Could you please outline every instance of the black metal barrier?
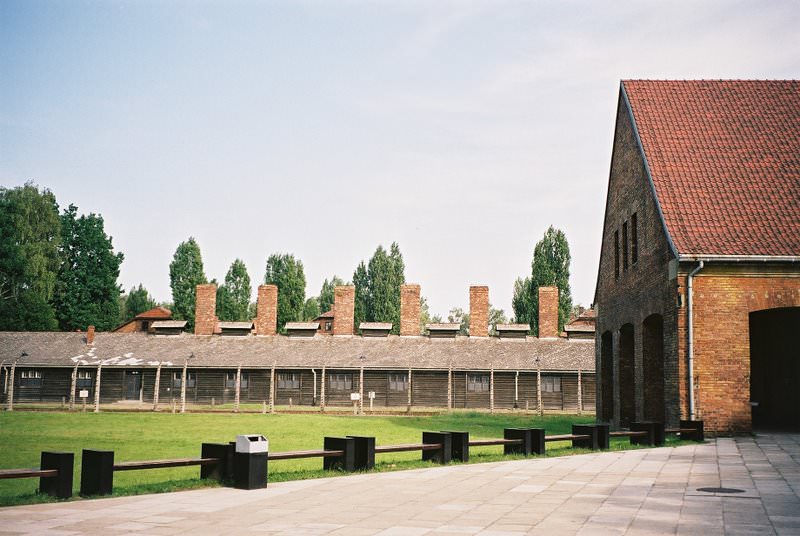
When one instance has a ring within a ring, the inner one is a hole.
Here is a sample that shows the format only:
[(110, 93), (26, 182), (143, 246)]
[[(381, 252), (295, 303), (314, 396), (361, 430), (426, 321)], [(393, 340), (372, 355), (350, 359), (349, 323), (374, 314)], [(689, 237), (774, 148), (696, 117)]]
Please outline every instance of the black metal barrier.
[[(632, 423), (629, 431), (610, 432), (608, 423), (572, 425), (572, 433), (547, 436), (543, 428), (506, 428), (502, 438), (470, 440), (469, 432), (457, 431), (423, 432), (421, 443), (376, 446), (375, 438), (366, 436), (324, 437), (323, 449), (270, 453), (266, 452), (245, 454), (236, 452), (233, 443), (225, 444), (205, 443), (201, 444), (201, 457), (150, 461), (135, 461), (115, 463), (113, 451), (84, 449), (82, 455), (80, 494), (84, 496), (112, 494), (114, 472), (187, 466), (200, 466), (200, 478), (232, 482), (237, 486), (247, 490), (267, 486), (267, 462), (292, 459), (323, 457), (323, 469), (349, 472), (370, 470), (375, 467), (375, 454), (395, 452), (421, 451), (422, 460), (445, 464), (453, 461), (468, 462), (470, 447), (503, 446), (504, 454), (545, 455), (545, 443), (559, 441), (572, 441), (572, 448), (609, 449), (611, 437), (629, 437), (632, 444), (656, 446), (664, 444), (666, 433), (680, 434), (681, 439), (704, 442), (704, 421), (681, 420), (679, 429), (665, 429), (664, 423), (647, 421)], [(12, 469), (0, 470), (0, 479), (40, 477), (40, 492), (60, 498), (71, 498), (72, 492), (74, 454), (69, 452), (42, 452), (40, 469)]]

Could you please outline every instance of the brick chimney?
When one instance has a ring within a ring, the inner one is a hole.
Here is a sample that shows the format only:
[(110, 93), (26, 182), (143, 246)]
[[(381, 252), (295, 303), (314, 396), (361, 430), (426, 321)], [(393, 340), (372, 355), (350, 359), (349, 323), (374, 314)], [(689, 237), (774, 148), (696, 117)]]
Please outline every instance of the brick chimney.
[(95, 335), (95, 327), (94, 325), (90, 325), (87, 329), (86, 338), (86, 344), (89, 345), (93, 345), (93, 343)]
[(278, 289), (276, 285), (270, 284), (268, 285), (261, 285), (258, 287), (257, 306), (257, 316), (255, 320), (256, 335), (267, 335), (272, 336), (277, 334), (277, 309)]
[(488, 337), (489, 291), (488, 286), (470, 286), (470, 322), (469, 333), (470, 337)]
[(215, 314), (216, 306), (216, 294), (217, 288), (215, 284), (201, 284), (196, 286), (195, 326), (195, 335), (213, 335), (217, 324), (217, 319)]
[(334, 290), (334, 304), (333, 309), (334, 313), (333, 330), (333, 335), (347, 335), (352, 336), (354, 333), (354, 311), (355, 287), (351, 285), (336, 286)]
[(420, 285), (416, 284), (405, 284), (401, 285), (400, 322), (400, 336), (420, 336)]
[(556, 287), (539, 287), (538, 291), (539, 305), (539, 311), (538, 328), (539, 338), (557, 338), (559, 335), (558, 327), (559, 323), (559, 289)]

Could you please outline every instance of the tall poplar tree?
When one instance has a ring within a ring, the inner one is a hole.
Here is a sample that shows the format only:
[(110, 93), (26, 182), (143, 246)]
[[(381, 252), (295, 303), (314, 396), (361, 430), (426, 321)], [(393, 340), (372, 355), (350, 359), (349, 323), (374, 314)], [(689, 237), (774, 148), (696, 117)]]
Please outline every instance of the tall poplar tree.
[(235, 258), (225, 277), (225, 283), (218, 288), (216, 313), (220, 321), (245, 321), (250, 320), (249, 313), (249, 305), (252, 292), (251, 281), (246, 266), (242, 260)]
[(272, 254), (267, 260), (264, 284), (275, 284), (278, 288), (278, 306), (277, 317), (278, 329), (282, 330), (287, 322), (302, 320), (305, 301), (305, 294), (306, 282), (303, 263), (290, 254)]
[(172, 312), (173, 318), (188, 321), (187, 329), (192, 330), (194, 326), (195, 314), (196, 284), (205, 284), (207, 280), (204, 272), (200, 249), (194, 238), (190, 237), (187, 241), (179, 243), (170, 266), (170, 284), (172, 292), (173, 304)]
[(353, 277), (353, 284), (355, 288), (354, 309), (354, 321), (355, 329), (358, 330), (358, 326), (363, 322), (367, 321), (367, 316), (369, 297), (369, 277), (365, 263), (361, 261), (354, 272)]
[(340, 286), (345, 284), (343, 280), (335, 275), (330, 279), (332, 280), (325, 279), (321, 289), (318, 302), (320, 311), (322, 313), (328, 312), (332, 309), (334, 301), (334, 292), (336, 286)]
[(61, 240), (61, 223), (55, 196), (47, 189), (40, 190), (34, 183), (28, 181), (24, 186), (11, 189), (0, 188), (0, 330), (27, 330), (36, 331), (56, 329), (57, 323), (51, 300), (55, 290), (57, 276), (60, 264), (59, 247)]
[(114, 253), (112, 238), (105, 234), (103, 216), (92, 214), (78, 216), (76, 206), (71, 204), (61, 216), (62, 241), (60, 250), (61, 262), (53, 301), (60, 328), (69, 331), (86, 329), (89, 325), (93, 325), (100, 331), (112, 330), (120, 321), (119, 301), (121, 290), (117, 282), (121, 264), (124, 258), (123, 253)]
[(567, 240), (564, 232), (550, 226), (543, 238), (535, 246), (532, 264), (532, 271), (530, 287), (531, 313), (530, 323), (533, 333), (538, 336), (538, 315), (539, 309), (538, 290), (540, 286), (556, 286), (559, 290), (559, 333), (563, 330), (564, 324), (568, 321), (572, 306), (571, 290), (569, 282), (571, 257)]
[(360, 263), (353, 277), (356, 288), (356, 327), (361, 321), (372, 322), (389, 322), (393, 324), (392, 333), (398, 333), (400, 321), (400, 286), (405, 283), (404, 268), (404, 263), (399, 246), (393, 242), (388, 253), (380, 244), (368, 264)]

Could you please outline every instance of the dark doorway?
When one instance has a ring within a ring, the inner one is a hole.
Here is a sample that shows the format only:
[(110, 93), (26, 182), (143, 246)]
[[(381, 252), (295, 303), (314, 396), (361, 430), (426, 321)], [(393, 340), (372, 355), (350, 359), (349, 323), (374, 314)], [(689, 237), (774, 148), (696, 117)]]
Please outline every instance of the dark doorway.
[(125, 400), (140, 400), (140, 395), (142, 382), (141, 371), (125, 371)]
[(642, 326), (643, 354), (644, 404), (643, 410), (645, 420), (660, 422), (665, 422), (664, 379), (664, 355), (663, 332), (663, 319), (661, 315), (655, 314), (645, 318)]
[(635, 395), (635, 373), (634, 350), (634, 329), (632, 324), (625, 324), (620, 328), (619, 351), (619, 393), (620, 415), (620, 426), (626, 427), (636, 419), (635, 410), (636, 406)]
[(613, 336), (611, 332), (606, 331), (602, 336), (601, 341), (600, 370), (600, 375), (601, 387), (600, 385), (601, 408), (600, 419), (604, 422), (612, 422), (614, 415), (614, 405), (613, 388), (614, 384), (613, 369)]
[(749, 314), (751, 375), (750, 382), (750, 398), (752, 405), (752, 427), (785, 428), (800, 428), (800, 306), (759, 311)]

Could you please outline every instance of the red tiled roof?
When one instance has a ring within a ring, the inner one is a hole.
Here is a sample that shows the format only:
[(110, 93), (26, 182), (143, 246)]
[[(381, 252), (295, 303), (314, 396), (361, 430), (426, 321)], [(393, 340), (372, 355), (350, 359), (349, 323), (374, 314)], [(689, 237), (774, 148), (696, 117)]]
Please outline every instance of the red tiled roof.
[(650, 170), (666, 225), (679, 255), (749, 255), (800, 256), (800, 81), (653, 81), (635, 80), (623, 82)]
[(170, 319), (172, 314), (170, 310), (160, 306), (154, 308), (136, 315), (135, 319)]

